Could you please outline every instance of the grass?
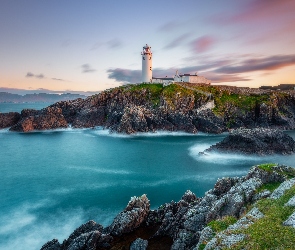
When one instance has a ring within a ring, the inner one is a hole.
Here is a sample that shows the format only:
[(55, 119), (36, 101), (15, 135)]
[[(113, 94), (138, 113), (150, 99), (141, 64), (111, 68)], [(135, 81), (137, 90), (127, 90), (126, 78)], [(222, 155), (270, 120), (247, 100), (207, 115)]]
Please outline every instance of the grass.
[(262, 170), (269, 172), (271, 172), (274, 166), (277, 166), (277, 164), (273, 163), (264, 163), (266, 164), (262, 164), (258, 165), (258, 169), (259, 168)]
[(248, 235), (247, 239), (236, 246), (232, 249), (294, 249), (295, 243), (295, 229), (287, 226), (283, 226), (283, 222), (291, 215), (294, 210), (294, 207), (284, 206), (284, 205), (289, 199), (295, 195), (295, 185), (290, 190), (286, 191), (286, 192), (279, 200), (265, 199), (261, 200), (256, 204), (259, 209), (265, 216), (261, 219), (257, 221), (247, 229), (241, 230), (238, 232), (243, 233)]
[(264, 190), (270, 190), (268, 191), (272, 192), (282, 183), (280, 182), (269, 182), (271, 183), (266, 183), (261, 186), (261, 187), (256, 190), (256, 193), (258, 193)]
[(226, 229), (227, 229), (228, 226), (233, 224), (238, 220), (235, 217), (231, 216), (226, 216), (221, 219), (217, 220), (214, 220), (209, 223), (208, 222), (208, 226), (210, 226), (215, 233), (217, 233)]

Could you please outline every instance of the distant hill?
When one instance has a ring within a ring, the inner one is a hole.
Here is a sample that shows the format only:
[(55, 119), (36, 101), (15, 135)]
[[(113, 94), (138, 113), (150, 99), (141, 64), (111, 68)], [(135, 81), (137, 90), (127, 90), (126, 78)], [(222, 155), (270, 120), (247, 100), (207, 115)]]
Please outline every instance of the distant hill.
[(0, 103), (21, 103), (42, 102), (56, 102), (60, 101), (73, 100), (79, 98), (85, 99), (87, 96), (84, 95), (67, 93), (61, 94), (56, 94), (38, 93), (22, 95), (8, 93), (6, 92), (0, 92)]

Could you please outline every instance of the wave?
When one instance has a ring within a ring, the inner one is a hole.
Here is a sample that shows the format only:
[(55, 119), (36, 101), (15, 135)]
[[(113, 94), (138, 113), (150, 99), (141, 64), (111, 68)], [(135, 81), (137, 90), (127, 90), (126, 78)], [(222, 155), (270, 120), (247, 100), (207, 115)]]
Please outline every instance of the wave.
[[(169, 131), (161, 130), (153, 132), (138, 132), (134, 134), (122, 134), (114, 132), (112, 132), (108, 129), (106, 129), (102, 127), (96, 127), (93, 133), (100, 136), (122, 137), (124, 138), (137, 137), (158, 137), (177, 136), (191, 136), (189, 137), (203, 136), (207, 137), (211, 136), (216, 137), (216, 134), (211, 134), (199, 132), (195, 134), (182, 131)], [(226, 133), (220, 135), (222, 135), (222, 136), (226, 135)]]
[(265, 160), (266, 160), (272, 157), (266, 156), (261, 156), (249, 155), (234, 153), (228, 153), (210, 152), (206, 152), (206, 154), (198, 154), (209, 148), (212, 144), (206, 144), (202, 143), (202, 144), (195, 145), (189, 148), (189, 155), (195, 159), (202, 162), (207, 162), (219, 164), (224, 164), (237, 162), (241, 162), (241, 161), (245, 162), (249, 162)]
[(66, 168), (72, 169), (80, 171), (90, 171), (103, 174), (111, 174), (124, 175), (128, 175), (133, 173), (130, 171), (123, 170), (111, 169), (99, 168), (95, 168), (84, 166), (66, 166)]

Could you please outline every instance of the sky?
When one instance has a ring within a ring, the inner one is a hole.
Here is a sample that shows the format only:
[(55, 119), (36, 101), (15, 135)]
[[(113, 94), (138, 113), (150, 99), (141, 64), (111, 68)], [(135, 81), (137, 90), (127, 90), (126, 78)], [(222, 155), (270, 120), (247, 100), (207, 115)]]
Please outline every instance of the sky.
[(210, 79), (213, 84), (222, 84), (238, 86), (258, 87), (262, 85), (273, 85), (295, 83), (295, 0), (210, 0), (206, 1), (192, 0), (177, 1), (173, 0), (128, 0), (122, 1), (112, 0), (0, 0), (0, 91), (25, 90), (29, 91), (76, 92), (86, 91), (95, 92), (129, 83), (137, 83), (141, 81), (141, 49), (146, 43), (152, 47), (153, 57), (153, 77), (172, 77), (177, 70), (181, 73), (197, 73)]

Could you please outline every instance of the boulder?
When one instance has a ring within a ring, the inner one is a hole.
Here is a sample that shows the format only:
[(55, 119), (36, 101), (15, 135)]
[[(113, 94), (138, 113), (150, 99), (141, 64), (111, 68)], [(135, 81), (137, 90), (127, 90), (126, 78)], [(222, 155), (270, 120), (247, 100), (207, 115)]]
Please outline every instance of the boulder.
[(124, 210), (116, 216), (112, 224), (107, 228), (106, 228), (105, 232), (109, 233), (114, 236), (119, 236), (125, 233), (131, 232), (132, 231), (140, 226), (146, 219), (150, 210), (150, 203), (146, 195), (145, 194), (140, 197), (132, 197), (127, 206)]

